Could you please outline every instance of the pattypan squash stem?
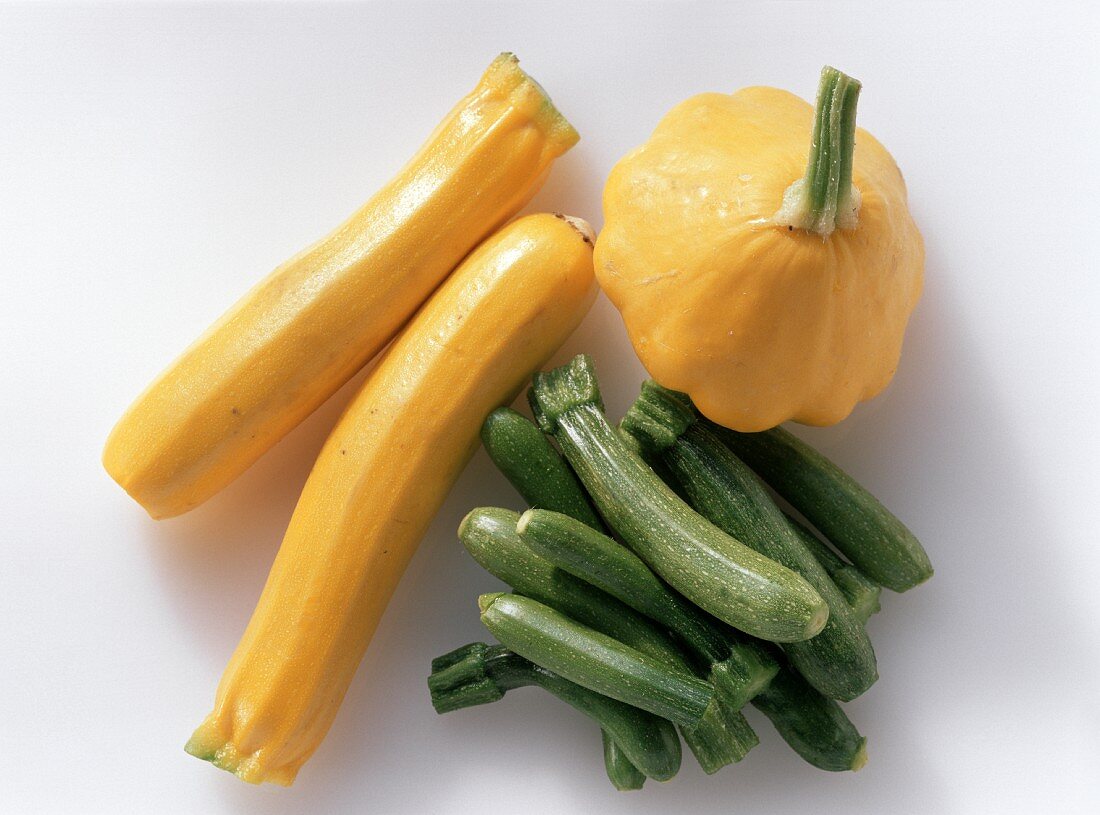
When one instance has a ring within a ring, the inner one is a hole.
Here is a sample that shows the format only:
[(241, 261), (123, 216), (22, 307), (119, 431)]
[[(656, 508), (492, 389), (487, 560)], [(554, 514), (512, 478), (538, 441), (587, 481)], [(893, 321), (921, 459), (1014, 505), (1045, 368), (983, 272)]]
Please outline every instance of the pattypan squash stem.
[(856, 109), (861, 86), (860, 82), (827, 65), (822, 71), (816, 105), (812, 138), (806, 174), (787, 189), (781, 206), (775, 217), (777, 224), (814, 232), (826, 238), (837, 228), (850, 229), (857, 225), (861, 194), (852, 184)]

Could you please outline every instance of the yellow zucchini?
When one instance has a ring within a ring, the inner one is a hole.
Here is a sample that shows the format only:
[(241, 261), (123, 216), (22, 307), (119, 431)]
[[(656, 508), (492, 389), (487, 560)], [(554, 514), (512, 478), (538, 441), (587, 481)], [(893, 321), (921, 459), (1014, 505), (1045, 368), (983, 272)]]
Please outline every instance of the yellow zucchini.
[(251, 290), (148, 387), (122, 417), (109, 437), (102, 459), (107, 472), (155, 518), (172, 517), (194, 508), (226, 486), (337, 390), (393, 337), (410, 316), (473, 247), (518, 211), (540, 187), (553, 160), (577, 142), (577, 134), (511, 54), (503, 54), (492, 63), (473, 92), (458, 103), (408, 165), (342, 226), (281, 266)]
[(309, 476), (255, 612), (219, 686), (214, 710), (188, 742), (186, 750), (248, 781), (289, 784), (325, 735), (386, 605), (421, 536), (479, 442), (480, 425), (492, 409), (513, 399), (532, 373), (546, 361), (577, 325), (595, 298), (591, 232), (585, 222), (544, 214), (521, 218), (492, 237), (470, 255), (406, 327), (369, 376), (334, 428)]

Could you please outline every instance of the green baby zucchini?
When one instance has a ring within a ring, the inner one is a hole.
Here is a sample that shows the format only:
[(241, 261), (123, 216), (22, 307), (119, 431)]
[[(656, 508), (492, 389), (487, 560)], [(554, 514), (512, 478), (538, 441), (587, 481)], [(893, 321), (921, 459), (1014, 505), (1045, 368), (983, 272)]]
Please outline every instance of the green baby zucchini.
[[(681, 766), (681, 752), (679, 740), (671, 724), (665, 719), (584, 688), (530, 662), (500, 646), (472, 643), (434, 660), (428, 683), (434, 708), (440, 713), (499, 700), (510, 689), (531, 685), (541, 687), (599, 723), (605, 734), (612, 739), (626, 762), (646, 776), (662, 782), (672, 778)], [(629, 775), (626, 766), (616, 762), (616, 777)], [(640, 787), (642, 782), (634, 778), (633, 783)]]
[(708, 430), (696, 422), (696, 412), (687, 397), (648, 381), (622, 421), (621, 429), (633, 435), (646, 455), (659, 458), (679, 484), (694, 509), (729, 534), (804, 577), (828, 604), (830, 614), (823, 630), (812, 639), (787, 643), (784, 648), (794, 665), (812, 686), (831, 699), (852, 700), (868, 689), (878, 678), (874, 650), (863, 626), (835, 584), (769, 496), (761, 480)]
[(504, 593), (483, 594), (478, 601), (483, 624), (504, 645), (527, 659), (584, 687), (684, 725), (697, 724), (714, 700), (713, 687), (688, 672), (677, 670), (618, 641), (580, 624), (549, 607), (523, 596)]
[(553, 447), (546, 435), (528, 419), (510, 408), (501, 407), (489, 414), (482, 426), (481, 437), (490, 458), (531, 507), (540, 507), (567, 514), (594, 528), (602, 530), (603, 525), (587, 498), (579, 482), (567, 464)]
[(735, 633), (706, 615), (669, 589), (636, 555), (613, 540), (567, 516), (546, 510), (534, 509), (523, 513), (517, 527), (521, 537), (535, 552), (564, 571), (599, 588), (673, 632), (685, 643), (728, 707), (737, 711), (746, 704), (771, 680), (778, 668), (776, 662), (749, 638)]
[(563, 453), (587, 489), (602, 517), (655, 572), (691, 601), (723, 621), (753, 635), (778, 642), (800, 641), (815, 636), (825, 625), (829, 608), (817, 592), (801, 576), (751, 549), (714, 526), (684, 503), (622, 440), (605, 418), (591, 360), (583, 354), (564, 367), (535, 375), (529, 397), (539, 426), (555, 437)]
[(754, 699), (753, 704), (767, 716), (787, 743), (807, 762), (820, 769), (831, 771), (859, 770), (866, 762), (866, 740), (859, 733), (836, 701), (827, 698), (812, 688), (799, 673), (789, 666), (784, 666), (766, 689)]
[(895, 591), (903, 592), (929, 579), (934, 571), (927, 554), (912, 532), (863, 487), (826, 457), (781, 427), (758, 433), (739, 433), (708, 422), (707, 426), (737, 455), (804, 516), (862, 572), (876, 583)]
[[(508, 510), (492, 508), (478, 508), (469, 513), (460, 526), (459, 537), (466, 549), (487, 571), (512, 586), (515, 591), (557, 610), (580, 623), (637, 650), (676, 671), (689, 674), (692, 670), (668, 635), (651, 621), (604, 592), (560, 569), (538, 555), (521, 540), (516, 530), (519, 514)], [(698, 723), (680, 726), (684, 739), (708, 775), (728, 764), (740, 761), (758, 742), (758, 737), (740, 713), (740, 705), (717, 704), (709, 707)]]

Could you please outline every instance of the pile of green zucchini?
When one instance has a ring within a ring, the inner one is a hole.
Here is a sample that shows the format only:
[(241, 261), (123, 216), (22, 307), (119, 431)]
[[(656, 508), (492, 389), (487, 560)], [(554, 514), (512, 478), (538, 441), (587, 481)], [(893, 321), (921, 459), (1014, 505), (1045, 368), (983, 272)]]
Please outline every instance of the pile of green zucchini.
[[(606, 419), (591, 360), (583, 354), (559, 369), (536, 375), (528, 395), (538, 426), (506, 407), (486, 419), (481, 436), (489, 455), (532, 508), (522, 514), (498, 508), (476, 508), (460, 523), (459, 538), (478, 563), (514, 590), (480, 596), (481, 621), (501, 644), (472, 643), (433, 660), (428, 683), (434, 708), (441, 713), (494, 701), (513, 688), (535, 684), (597, 721), (602, 730), (606, 775), (619, 790), (640, 789), (646, 779), (669, 780), (681, 766), (680, 734), (707, 774), (742, 759), (759, 739), (740, 710), (750, 703), (766, 716), (792, 748), (810, 764), (828, 771), (858, 770), (866, 760), (865, 741), (837, 703), (858, 697), (877, 680), (876, 659), (864, 623), (878, 609), (881, 586), (903, 592), (932, 576), (931, 563), (917, 539), (870, 494), (824, 457), (782, 428), (747, 435), (716, 426), (700, 416), (686, 396), (648, 381), (616, 430)], [(769, 486), (847, 558), (777, 506)]]

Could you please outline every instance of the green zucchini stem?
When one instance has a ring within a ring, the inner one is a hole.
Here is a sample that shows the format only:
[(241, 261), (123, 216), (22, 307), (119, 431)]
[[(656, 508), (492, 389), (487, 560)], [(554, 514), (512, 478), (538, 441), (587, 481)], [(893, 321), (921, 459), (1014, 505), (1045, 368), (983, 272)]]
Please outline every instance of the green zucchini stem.
[(741, 761), (749, 751), (759, 743), (759, 738), (739, 709), (726, 704), (716, 688), (715, 696), (697, 724), (688, 726), (681, 725), (681, 732), (702, 769), (709, 775), (730, 764)]
[(469, 644), (434, 659), (428, 683), (432, 703), (437, 713), (441, 714), (464, 708), (498, 701), (509, 690), (528, 685), (537, 684), (538, 678), (532, 664), (504, 648), (490, 646), (480, 642)]
[(614, 740), (628, 762), (651, 779), (662, 781), (672, 778), (679, 769), (682, 755), (679, 740), (671, 723), (659, 717), (586, 689), (534, 664), (504, 647), (477, 642), (459, 648), (434, 660), (428, 683), (433, 705), (439, 713), (497, 701), (509, 690), (526, 686), (538, 686), (599, 723), (607, 738)]
[(851, 229), (857, 227), (861, 193), (852, 184), (852, 173), (855, 144), (856, 108), (862, 83), (827, 65), (822, 71), (815, 110), (811, 144), (805, 176), (788, 187), (774, 221), (779, 225), (814, 232), (826, 239), (836, 228)]

